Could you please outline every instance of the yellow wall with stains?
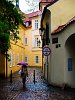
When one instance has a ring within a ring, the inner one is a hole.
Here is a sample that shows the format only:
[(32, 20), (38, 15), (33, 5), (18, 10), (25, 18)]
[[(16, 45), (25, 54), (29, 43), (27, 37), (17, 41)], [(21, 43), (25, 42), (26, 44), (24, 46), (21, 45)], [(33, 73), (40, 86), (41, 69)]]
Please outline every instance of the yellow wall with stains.
[[(15, 44), (15, 42), (14, 41), (11, 41), (11, 48), (9, 50), (8, 53), (10, 56), (12, 52), (12, 64), (11, 64), (11, 61), (8, 61), (8, 69), (7, 69), (8, 77), (11, 74), (11, 69), (13, 74), (14, 73), (19, 70), (21, 67), (17, 65), (18, 62), (22, 62), (22, 61), (25, 61), (25, 44), (24, 44), (24, 39), (25, 39), (24, 37), (25, 37), (25, 27), (21, 25), (20, 25), (20, 27), (19, 27), (19, 37), (21, 38), (18, 40), (18, 42)], [(22, 57), (23, 57), (23, 58)], [(22, 60), (23, 59), (23, 60)]]
[[(42, 53), (41, 49), (39, 49), (33, 50), (32, 43), (33, 39), (32, 41), (32, 34), (36, 34), (34, 33), (36, 32), (32, 33), (32, 28), (27, 28), (25, 32), (25, 38), (27, 38), (27, 44), (25, 44), (25, 57), (28, 57), (28, 65), (34, 67), (34, 66), (38, 67), (42, 66)], [(40, 57), (38, 58), (39, 62), (38, 64), (36, 63), (35, 58), (36, 56)]]

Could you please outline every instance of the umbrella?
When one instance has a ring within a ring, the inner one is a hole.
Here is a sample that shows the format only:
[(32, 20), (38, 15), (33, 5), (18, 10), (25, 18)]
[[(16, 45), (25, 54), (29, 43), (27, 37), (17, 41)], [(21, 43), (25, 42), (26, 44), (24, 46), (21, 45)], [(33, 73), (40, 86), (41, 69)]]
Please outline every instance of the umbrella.
[(16, 65), (21, 65), (28, 66), (28, 63), (26, 62), (20, 62)]

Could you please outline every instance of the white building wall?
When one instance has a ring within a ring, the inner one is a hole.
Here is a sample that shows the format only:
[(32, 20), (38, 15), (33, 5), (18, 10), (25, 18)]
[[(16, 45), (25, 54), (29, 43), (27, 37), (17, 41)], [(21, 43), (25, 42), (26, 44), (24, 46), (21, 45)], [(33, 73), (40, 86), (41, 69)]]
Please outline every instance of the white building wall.
[[(65, 68), (64, 70), (65, 74), (65, 78), (64, 76), (65, 82), (65, 83), (69, 85), (70, 86), (75, 88), (75, 63), (73, 61), (73, 70), (72, 71), (68, 71), (68, 58), (71, 58), (70, 52), (69, 54), (67, 50), (66, 52), (66, 47), (65, 49), (65, 66), (64, 64)], [(73, 34), (75, 33), (75, 24), (72, 24), (69, 26), (68, 27), (64, 32), (64, 42), (63, 40), (64, 48), (65, 46), (66, 41), (68, 38), (69, 37)], [(73, 57), (75, 55), (73, 52)], [(73, 45), (73, 47), (74, 47), (74, 46)], [(74, 61), (75, 61), (75, 60), (74, 59)]]
[[(38, 36), (40, 41), (41, 41), (41, 37), (40, 36), (39, 31), (41, 19), (41, 16), (36, 16), (38, 17), (33, 17), (32, 22), (32, 48), (34, 48), (35, 44), (35, 37)], [(38, 20), (38, 29), (35, 29), (35, 20)], [(42, 46), (42, 42), (41, 42), (41, 46)]]
[(61, 44), (61, 47), (56, 48), (56, 44), (53, 44), (51, 46), (51, 74), (52, 72), (51, 77), (51, 82), (54, 84), (59, 85), (59, 86), (63, 84), (64, 80), (64, 65), (63, 67), (64, 61), (64, 49), (62, 43), (63, 40), (61, 39), (64, 37), (57, 35), (59, 36), (56, 35), (51, 37), (53, 38), (54, 37), (58, 37), (58, 43), (57, 44)]
[(52, 44), (51, 47), (51, 83), (59, 86), (63, 86), (63, 84), (67, 84), (67, 85), (75, 88), (75, 65), (73, 62), (73, 70), (72, 71), (68, 71), (68, 58), (72, 57), (70, 55), (66, 50), (65, 44), (67, 39), (68, 39), (69, 36), (71, 36), (71, 34), (75, 33), (75, 31), (74, 24), (69, 26), (65, 29), (65, 30), (57, 35), (52, 36), (52, 39), (54, 37), (58, 37), (58, 44), (61, 44), (61, 47), (57, 48), (55, 48), (55, 45), (57, 44)]
[(57, 27), (66, 23), (74, 16), (75, 16), (75, 10), (74, 12), (75, 6), (75, 0), (58, 0), (57, 2), (52, 5), (46, 8), (49, 9), (51, 12), (51, 31), (55, 30)]
[[(70, 26), (66, 31), (66, 28), (64, 32), (63, 30), (63, 34), (61, 34), (62, 32), (59, 34), (58, 35), (59, 38), (58, 43), (62, 44), (61, 45), (61, 47), (57, 48), (55, 48), (55, 44), (50, 43), (51, 53), (49, 57), (50, 60), (49, 65), (49, 83), (55, 84), (56, 85), (60, 85), (60, 86), (66, 83), (70, 84), (73, 87), (75, 87), (75, 80), (74, 75), (75, 77), (75, 73), (74, 71), (70, 72), (68, 72), (67, 67), (68, 67), (67, 64), (67, 59), (69, 56), (68, 52), (67, 54), (65, 48), (65, 43), (68, 37), (74, 32), (75, 32), (75, 30), (73, 26)], [(75, 16), (75, 11), (72, 9), (75, 9), (75, 0), (60, 0), (58, 1), (52, 5), (46, 8), (49, 9), (51, 12), (51, 32), (58, 28), (60, 26), (67, 23), (69, 20)], [(52, 40), (52, 37), (55, 37), (53, 36), (49, 39)]]

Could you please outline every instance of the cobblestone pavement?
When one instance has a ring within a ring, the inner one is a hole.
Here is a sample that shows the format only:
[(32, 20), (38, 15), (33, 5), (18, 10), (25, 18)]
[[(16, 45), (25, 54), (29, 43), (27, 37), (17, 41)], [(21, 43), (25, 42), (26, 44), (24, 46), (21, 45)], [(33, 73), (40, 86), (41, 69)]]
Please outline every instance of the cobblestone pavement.
[[(41, 77), (42, 74), (40, 69), (36, 68), (38, 69), (32, 68), (28, 68), (28, 71), (29, 75), (26, 82), (26, 89), (23, 89), (22, 84), (21, 78), (20, 77), (18, 73), (17, 73), (13, 75), (12, 84), (10, 83), (10, 79), (5, 80), (1, 80), (0, 83), (0, 100), (75, 100), (75, 91), (73, 90), (67, 90), (69, 91), (65, 90), (61, 90), (60, 88), (49, 86), (45, 80), (44, 81), (43, 77)], [(34, 85), (33, 78), (33, 73), (35, 69), (35, 79), (36, 81)]]

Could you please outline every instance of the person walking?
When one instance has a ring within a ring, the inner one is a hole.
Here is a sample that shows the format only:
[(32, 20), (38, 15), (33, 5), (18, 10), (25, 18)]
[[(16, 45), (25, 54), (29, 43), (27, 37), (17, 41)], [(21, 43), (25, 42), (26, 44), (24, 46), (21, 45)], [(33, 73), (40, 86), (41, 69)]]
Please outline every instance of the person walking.
[(27, 76), (28, 78), (28, 73), (27, 66), (23, 65), (21, 71), (21, 75), (23, 86), (23, 88), (25, 88), (26, 78)]

